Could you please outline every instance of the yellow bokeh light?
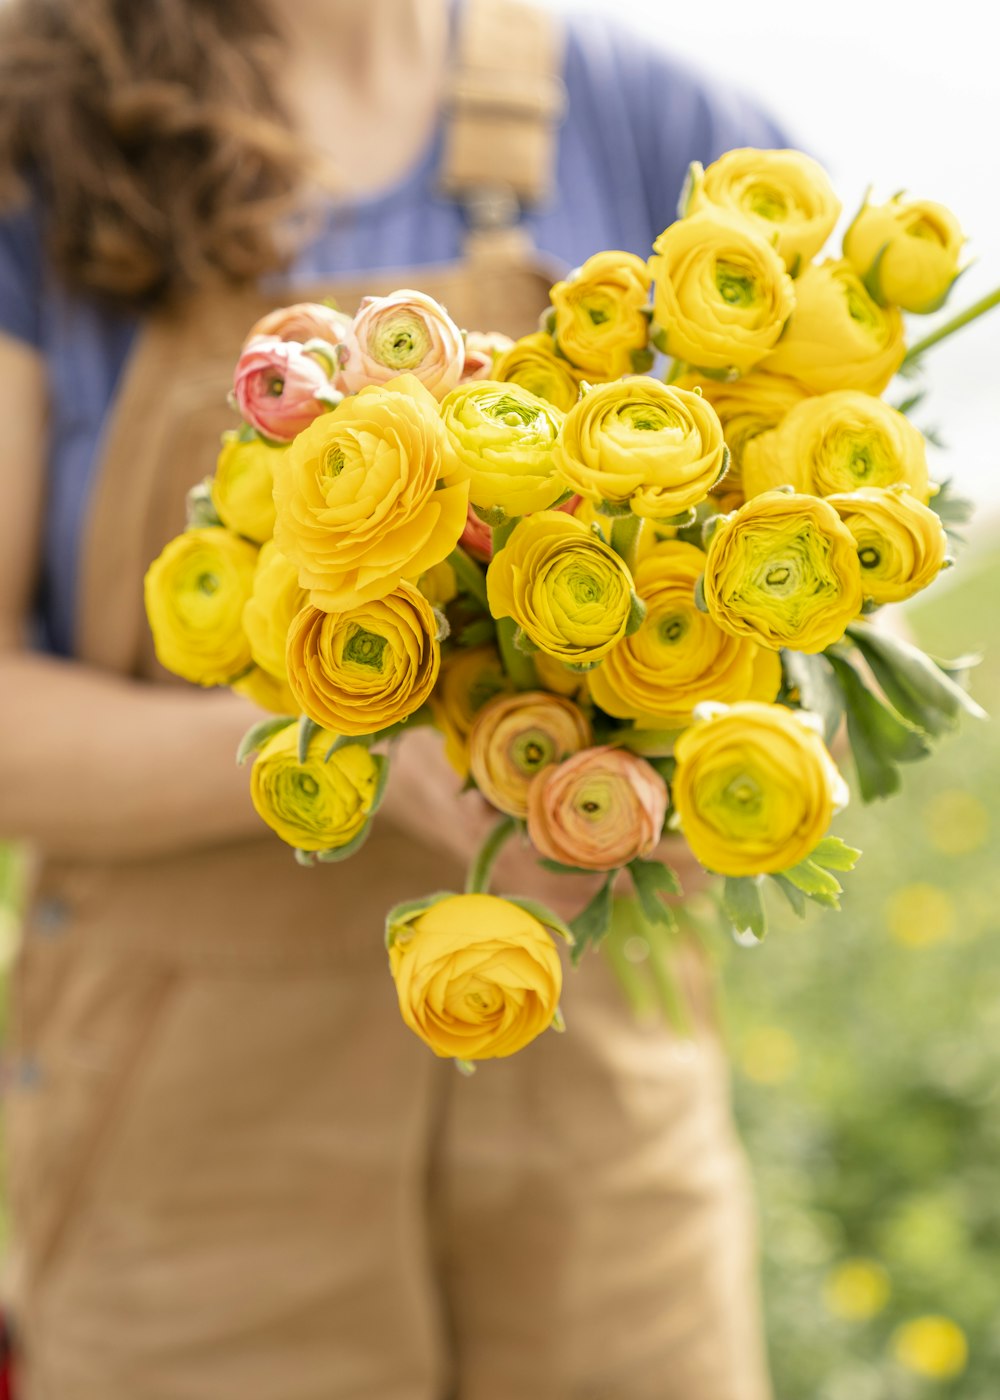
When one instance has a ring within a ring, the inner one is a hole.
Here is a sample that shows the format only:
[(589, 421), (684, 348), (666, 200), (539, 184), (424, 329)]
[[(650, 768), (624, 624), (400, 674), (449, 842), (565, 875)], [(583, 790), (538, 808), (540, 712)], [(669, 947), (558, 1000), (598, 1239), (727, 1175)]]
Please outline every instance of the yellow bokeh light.
[(963, 855), (982, 849), (989, 839), (990, 817), (988, 809), (978, 798), (961, 789), (949, 789), (936, 794), (924, 807), (923, 818), (928, 840), (935, 849), (946, 855)]
[(788, 1079), (796, 1068), (799, 1057), (798, 1045), (792, 1036), (783, 1028), (771, 1026), (759, 1026), (748, 1031), (744, 1038), (740, 1063), (744, 1075), (755, 1083), (768, 1085), (781, 1083)]
[(898, 942), (910, 948), (924, 948), (951, 938), (956, 931), (956, 914), (953, 902), (946, 890), (930, 883), (919, 882), (899, 888), (891, 895), (886, 904), (885, 916), (890, 934)]
[(858, 1257), (845, 1260), (830, 1270), (824, 1283), (824, 1300), (828, 1309), (834, 1316), (851, 1321), (862, 1321), (877, 1315), (885, 1306), (892, 1292), (889, 1277), (883, 1266), (874, 1260)]
[(897, 1361), (905, 1368), (915, 1374), (928, 1379), (948, 1379), (963, 1373), (968, 1357), (968, 1344), (963, 1330), (950, 1318), (939, 1315), (928, 1315), (913, 1319), (900, 1327), (894, 1335), (893, 1348)]

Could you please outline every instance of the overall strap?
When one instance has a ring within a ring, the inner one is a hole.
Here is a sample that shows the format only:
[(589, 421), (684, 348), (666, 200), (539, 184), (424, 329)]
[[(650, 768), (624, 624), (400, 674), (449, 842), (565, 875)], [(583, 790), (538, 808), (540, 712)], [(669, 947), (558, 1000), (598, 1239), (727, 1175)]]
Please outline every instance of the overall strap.
[(461, 13), (456, 61), (446, 97), (448, 116), (440, 179), (443, 191), (465, 207), (473, 233), (512, 228), (524, 209), (544, 200), (553, 182), (558, 127), (566, 107), (566, 92), (562, 77), (563, 30), (555, 16), (521, 0), (468, 0)]

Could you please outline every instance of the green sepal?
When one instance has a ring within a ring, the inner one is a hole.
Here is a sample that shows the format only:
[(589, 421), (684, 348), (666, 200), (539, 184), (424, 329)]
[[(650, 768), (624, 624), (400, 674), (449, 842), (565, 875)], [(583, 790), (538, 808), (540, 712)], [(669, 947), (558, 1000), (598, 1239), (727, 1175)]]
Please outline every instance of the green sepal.
[(312, 868), (315, 864), (315, 853), (295, 848), (293, 848), (294, 858), (299, 865), (308, 868)]
[(307, 763), (310, 744), (312, 739), (320, 731), (321, 726), (304, 714), (298, 721), (298, 747), (297, 752), (299, 764)]
[(435, 640), (440, 643), (448, 639), (451, 632), (451, 626), (444, 610), (436, 606), (432, 606), (432, 611), (435, 622)]
[(633, 589), (631, 593), (631, 600), (630, 609), (626, 625), (625, 635), (629, 636), (638, 631), (645, 619), (647, 612), (647, 605)]
[(707, 551), (714, 535), (723, 518), (721, 514), (715, 514), (707, 517), (701, 525), (700, 538), (702, 550)]
[(802, 257), (800, 253), (796, 253), (791, 265), (787, 268), (788, 274), (793, 280), (798, 277), (802, 266)]
[(215, 505), (213, 494), (213, 481), (211, 477), (207, 477), (188, 490), (186, 497), (186, 529), (212, 528), (221, 527), (223, 523)]
[(236, 765), (243, 766), (248, 758), (262, 747), (273, 736), (296, 722), (295, 716), (268, 717), (256, 723), (244, 735), (239, 745), (236, 756)]
[(505, 512), (499, 507), (481, 507), (473, 505), (472, 508), (477, 517), (485, 524), (494, 529), (498, 528), (507, 523), (508, 518)]
[(575, 965), (579, 962), (587, 946), (591, 944), (597, 945), (608, 931), (612, 915), (613, 903), (613, 885), (617, 871), (610, 872), (595, 896), (591, 900), (568, 924), (576, 939), (571, 958)]
[(732, 459), (732, 455), (728, 444), (724, 443), (721, 467), (712, 485), (713, 490), (719, 486), (728, 474), (730, 470)]
[(453, 1062), (456, 1070), (465, 1077), (472, 1077), (476, 1072), (476, 1064), (470, 1060), (455, 1058)]
[(697, 510), (694, 506), (685, 511), (670, 517), (656, 517), (655, 524), (661, 527), (680, 530), (690, 528), (697, 520)]
[(881, 288), (880, 277), (881, 262), (890, 246), (889, 240), (880, 247), (867, 270), (861, 278), (863, 284), (870, 297), (879, 307), (885, 307), (886, 301)]
[(722, 904), (724, 912), (736, 931), (741, 934), (750, 934), (759, 941), (766, 937), (767, 925), (761, 890), (762, 877), (737, 877), (727, 876), (724, 881), (722, 895)]
[(576, 942), (571, 926), (564, 921), (545, 905), (538, 901), (518, 896), (503, 895), (504, 900), (530, 914), (552, 932), (559, 936), (571, 946)]
[(829, 659), (820, 654), (805, 654), (785, 648), (779, 653), (787, 688), (797, 691), (802, 709), (818, 716), (822, 721), (825, 741), (830, 744), (839, 729), (844, 715), (844, 694)]
[(612, 518), (626, 517), (632, 514), (632, 510), (631, 506), (628, 502), (622, 503), (611, 502), (603, 499), (596, 504), (596, 509), (600, 514)]
[(819, 842), (810, 855), (808, 859), (825, 869), (846, 872), (853, 870), (862, 854), (861, 850), (847, 845), (841, 838), (828, 836)]
[(647, 348), (633, 349), (630, 353), (631, 370), (635, 374), (646, 374), (653, 366), (655, 359), (654, 353)]
[(540, 857), (536, 863), (542, 868), (551, 873), (564, 875), (581, 876), (594, 876), (595, 870), (568, 865), (547, 857)]
[(810, 857), (790, 868), (780, 872), (784, 879), (810, 899), (826, 907), (836, 910), (840, 909), (839, 896), (842, 892), (842, 886), (833, 874), (816, 863)]
[(368, 814), (369, 824), (379, 810), (385, 797), (389, 779), (391, 764), (387, 755), (377, 754), (373, 756), (377, 771), (376, 784)]
[(514, 632), (513, 641), (514, 646), (522, 655), (530, 656), (540, 651), (538, 646), (519, 625)]
[(629, 863), (628, 867), (636, 893), (644, 913), (652, 922), (676, 927), (676, 918), (672, 910), (661, 898), (662, 894), (680, 895), (682, 891), (679, 879), (674, 871), (660, 861), (636, 859)]
[(600, 660), (588, 662), (564, 662), (566, 669), (575, 674), (585, 675), (594, 670), (601, 664)]
[(352, 840), (341, 847), (315, 852), (315, 858), (321, 864), (336, 863), (349, 859), (361, 849), (367, 841), (371, 833), (373, 823), (370, 819), (362, 829)]
[(704, 573), (696, 581), (694, 589), (694, 599), (695, 605), (699, 611), (707, 614), (709, 611), (705, 595), (704, 578)]
[(869, 688), (852, 663), (842, 655), (827, 652), (844, 695), (849, 739), (855, 762), (862, 799), (867, 803), (890, 795), (899, 789), (901, 780), (897, 765), (918, 760), (929, 755), (930, 749), (925, 736), (879, 699)]
[(387, 948), (391, 947), (399, 931), (406, 928), (414, 918), (442, 900), (455, 897), (452, 891), (440, 891), (430, 895), (399, 903), (388, 911), (385, 922), (385, 943)]
[(800, 918), (805, 918), (807, 903), (805, 894), (794, 884), (778, 872), (769, 876), (770, 879), (781, 892), (796, 915)]

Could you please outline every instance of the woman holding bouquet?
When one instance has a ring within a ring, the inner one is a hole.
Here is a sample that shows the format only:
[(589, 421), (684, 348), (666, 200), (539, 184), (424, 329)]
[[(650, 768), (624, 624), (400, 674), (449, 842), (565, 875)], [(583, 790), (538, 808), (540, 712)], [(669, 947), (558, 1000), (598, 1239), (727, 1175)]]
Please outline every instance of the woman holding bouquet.
[[(331, 296), (352, 311), (361, 293), (410, 284), (439, 297), (462, 325), (521, 334), (532, 328), (555, 272), (606, 246), (643, 251), (671, 217), (685, 168), (733, 146), (781, 144), (763, 117), (595, 21), (566, 28), (509, 0), (442, 3), (242, 0), (12, 0), (0, 34), (0, 173), (8, 209), (0, 225), (0, 474), (0, 836), (30, 842), (41, 854), (15, 988), (7, 1120), (14, 1243), (10, 1281), (21, 1400), (229, 1400), (401, 1397), (759, 1400), (768, 1392), (757, 1327), (747, 1195), (701, 963), (682, 958), (698, 1034), (688, 1042), (664, 1027), (638, 1028), (595, 957), (569, 989), (572, 1040), (549, 1037), (467, 1081), (420, 1051), (396, 1015), (379, 932), (385, 906), (417, 890), (453, 887), (483, 824), (474, 797), (459, 800), (435, 743), (408, 741), (381, 827), (357, 861), (303, 873), (259, 826), (230, 755), (254, 713), (248, 701), (171, 686), (154, 662), (142, 614), (141, 573), (182, 521), (184, 488), (216, 445), (224, 382), (247, 329), (270, 305)], [(500, 883), (533, 891), (541, 876), (512, 860)]]

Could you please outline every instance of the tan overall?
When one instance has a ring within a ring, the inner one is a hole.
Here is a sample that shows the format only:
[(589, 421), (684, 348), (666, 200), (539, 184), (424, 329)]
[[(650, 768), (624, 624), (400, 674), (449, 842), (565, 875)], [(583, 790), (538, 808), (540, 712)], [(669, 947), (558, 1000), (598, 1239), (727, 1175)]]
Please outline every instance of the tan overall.
[[(304, 871), (274, 837), (166, 858), (107, 865), (46, 864), (31, 912), (16, 981), (7, 1135), (14, 1236), (10, 1287), (21, 1352), (19, 1400), (628, 1400), (762, 1400), (768, 1395), (756, 1310), (751, 1214), (742, 1159), (732, 1136), (725, 1065), (710, 1019), (705, 974), (694, 962), (685, 971), (699, 1026), (694, 1040), (635, 1023), (597, 955), (566, 980), (567, 1035), (547, 1034), (514, 1059), (486, 1064), (469, 1080), (432, 1055), (401, 1024), (380, 936), (385, 909), (397, 900), (461, 884), (444, 857), (381, 823), (363, 854), (347, 864)], [(159, 683), (141, 605), (143, 568), (183, 523), (184, 491), (210, 468), (233, 362), (248, 326), (288, 293), (234, 293), (153, 318), (136, 348), (116, 408), (89, 522), (81, 583), (80, 660)], [(552, 276), (506, 219), (512, 198), (537, 199), (549, 178), (560, 89), (558, 36), (547, 19), (499, 0), (480, 0), (467, 9), (452, 97), (444, 179), (480, 222), (462, 265), (382, 272), (352, 284), (294, 289), (294, 296), (331, 295), (351, 310), (362, 293), (416, 285), (442, 300), (461, 325), (520, 334), (533, 328)]]

